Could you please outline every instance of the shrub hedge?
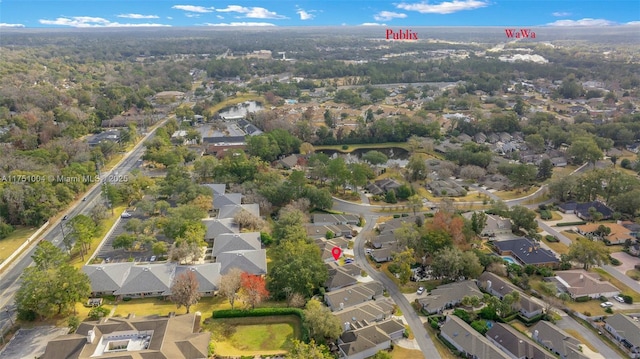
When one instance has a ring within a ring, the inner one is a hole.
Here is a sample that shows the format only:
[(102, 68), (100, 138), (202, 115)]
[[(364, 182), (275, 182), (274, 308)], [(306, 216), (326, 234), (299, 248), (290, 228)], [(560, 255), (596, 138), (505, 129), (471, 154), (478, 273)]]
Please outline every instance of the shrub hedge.
[(587, 302), (591, 300), (592, 299), (588, 296), (581, 296), (583, 297), (579, 297), (575, 298), (575, 302)]
[(556, 224), (556, 226), (561, 227), (566, 226), (583, 225), (587, 223), (588, 222), (582, 221), (578, 221), (574, 222), (561, 222)]

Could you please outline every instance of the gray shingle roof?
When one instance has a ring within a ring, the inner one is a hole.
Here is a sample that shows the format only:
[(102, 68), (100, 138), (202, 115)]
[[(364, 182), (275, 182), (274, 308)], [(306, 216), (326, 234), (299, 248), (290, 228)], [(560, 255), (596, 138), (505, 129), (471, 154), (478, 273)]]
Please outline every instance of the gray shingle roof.
[(231, 204), (229, 205), (225, 205), (219, 208), (218, 219), (224, 219), (228, 218), (230, 219), (234, 218), (237, 213), (244, 209), (245, 210), (257, 217), (261, 217), (260, 216), (259, 204)]
[(200, 292), (213, 292), (217, 290), (220, 282), (220, 263), (206, 263), (193, 266), (177, 266), (175, 273), (175, 279), (184, 272), (188, 270), (192, 271), (194, 273), (199, 285), (197, 290)]
[(266, 250), (261, 249), (259, 250), (243, 250), (224, 252), (218, 255), (216, 259), (221, 266), (220, 273), (222, 275), (226, 274), (231, 268), (238, 268), (245, 272), (256, 275), (262, 275), (267, 273), (266, 256)]
[(246, 233), (225, 233), (217, 236), (214, 241), (212, 256), (217, 257), (220, 253), (239, 250), (256, 250), (261, 249), (260, 232), (248, 232)]
[(239, 231), (238, 225), (236, 224), (232, 218), (227, 219), (203, 219), (202, 222), (206, 228), (205, 240), (210, 240), (216, 238), (218, 235), (226, 233), (238, 233)]
[(164, 293), (168, 292), (174, 277), (176, 264), (171, 263), (159, 264), (139, 266), (132, 266), (128, 276), (120, 289), (116, 290), (113, 294), (120, 295), (130, 295), (149, 292), (154, 293), (160, 292)]
[(455, 341), (451, 344), (456, 344), (467, 353), (473, 355), (478, 358), (497, 359), (505, 359), (510, 358), (508, 355), (495, 346), (487, 339), (471, 327), (461, 319), (453, 315), (449, 315), (445, 323), (441, 328), (442, 333), (448, 337), (448, 340)]
[(539, 359), (555, 359), (556, 357), (540, 347), (533, 342), (527, 337), (510, 326), (502, 323), (495, 323), (486, 334), (487, 338), (503, 347), (516, 358), (523, 358), (525, 357)]
[(227, 194), (215, 195), (213, 199), (213, 209), (219, 209), (226, 205), (230, 205), (241, 204), (242, 197), (242, 193), (231, 193)]
[(634, 321), (628, 316), (618, 313), (606, 319), (605, 322), (610, 326), (614, 328), (618, 334), (626, 339), (630, 343), (637, 347), (640, 347), (640, 323)]
[(459, 303), (466, 296), (477, 296), (478, 298), (482, 298), (483, 294), (478, 288), (474, 280), (467, 280), (466, 281), (458, 282), (442, 285), (431, 291), (428, 296), (418, 299), (418, 301), (428, 312), (433, 313), (445, 308), (445, 305)]
[(128, 275), (131, 268), (134, 264), (133, 262), (127, 262), (123, 263), (115, 263), (83, 266), (82, 270), (88, 276), (91, 283), (92, 292), (114, 292), (120, 288)]

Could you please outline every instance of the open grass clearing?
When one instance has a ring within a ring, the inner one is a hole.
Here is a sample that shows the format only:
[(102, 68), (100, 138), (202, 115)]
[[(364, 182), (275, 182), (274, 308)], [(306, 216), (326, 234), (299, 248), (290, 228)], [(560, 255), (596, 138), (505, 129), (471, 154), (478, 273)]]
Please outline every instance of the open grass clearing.
[(567, 254), (569, 251), (569, 247), (564, 244), (560, 242), (549, 242), (545, 240), (544, 243), (555, 252), (558, 254)]
[(529, 329), (521, 322), (517, 320), (516, 320), (509, 323), (511, 326), (520, 332), (528, 336), (529, 336)]
[(19, 248), (31, 235), (37, 231), (37, 228), (17, 226), (14, 231), (5, 238), (0, 240), (0, 262), (4, 261), (7, 258)]
[(629, 277), (635, 280), (640, 280), (640, 271), (635, 269), (630, 269), (632, 270), (628, 270), (625, 274)]
[(251, 317), (239, 318), (211, 319), (204, 322), (204, 327), (213, 333), (215, 353), (221, 356), (239, 356), (272, 355), (283, 354), (290, 350), (293, 340), (301, 338), (301, 323), (299, 317), (292, 315), (282, 316)]
[(417, 358), (422, 357), (422, 354), (420, 350), (416, 350), (408, 349), (400, 347), (396, 344), (391, 352), (392, 359), (413, 359)]
[(536, 192), (536, 191), (540, 188), (536, 186), (531, 186), (528, 190), (524, 191), (520, 189), (516, 190), (506, 191), (495, 191), (494, 194), (499, 197), (503, 200), (508, 200), (521, 198), (532, 194)]

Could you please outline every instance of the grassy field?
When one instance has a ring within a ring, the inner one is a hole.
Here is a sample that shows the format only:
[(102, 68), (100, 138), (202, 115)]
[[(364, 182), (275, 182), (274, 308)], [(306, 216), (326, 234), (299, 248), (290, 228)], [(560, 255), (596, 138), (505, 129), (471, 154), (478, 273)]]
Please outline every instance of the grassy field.
[(422, 354), (420, 350), (405, 349), (396, 345), (392, 351), (391, 352), (392, 359), (412, 359), (422, 357)]
[(508, 200), (520, 198), (527, 196), (534, 193), (535, 192), (539, 189), (539, 187), (533, 186), (526, 191), (519, 190), (505, 191), (498, 191), (494, 192), (495, 195), (499, 197), (503, 200)]
[(10, 235), (5, 238), (0, 240), (0, 262), (4, 261), (7, 258), (21, 246), (31, 235), (37, 231), (37, 228), (22, 227), (20, 226), (15, 229)]
[(266, 355), (276, 355), (285, 353), (289, 350), (294, 339), (300, 339), (301, 331), (300, 319), (296, 316), (277, 316), (219, 319), (205, 321), (204, 327), (213, 333), (215, 353), (221, 356), (243, 356)]
[(555, 252), (559, 254), (567, 254), (569, 251), (569, 247), (560, 242), (549, 242), (545, 240), (544, 243)]
[(628, 270), (625, 274), (631, 278), (635, 280), (640, 280), (640, 271), (639, 271), (635, 269), (630, 269), (632, 270)]

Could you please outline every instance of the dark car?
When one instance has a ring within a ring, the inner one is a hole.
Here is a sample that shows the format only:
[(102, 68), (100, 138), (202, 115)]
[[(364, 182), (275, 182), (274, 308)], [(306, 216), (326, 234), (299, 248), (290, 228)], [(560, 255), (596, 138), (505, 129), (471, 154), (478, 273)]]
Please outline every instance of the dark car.
[(68, 215), (64, 215), (62, 219), (63, 220), (67, 220), (68, 219)]

